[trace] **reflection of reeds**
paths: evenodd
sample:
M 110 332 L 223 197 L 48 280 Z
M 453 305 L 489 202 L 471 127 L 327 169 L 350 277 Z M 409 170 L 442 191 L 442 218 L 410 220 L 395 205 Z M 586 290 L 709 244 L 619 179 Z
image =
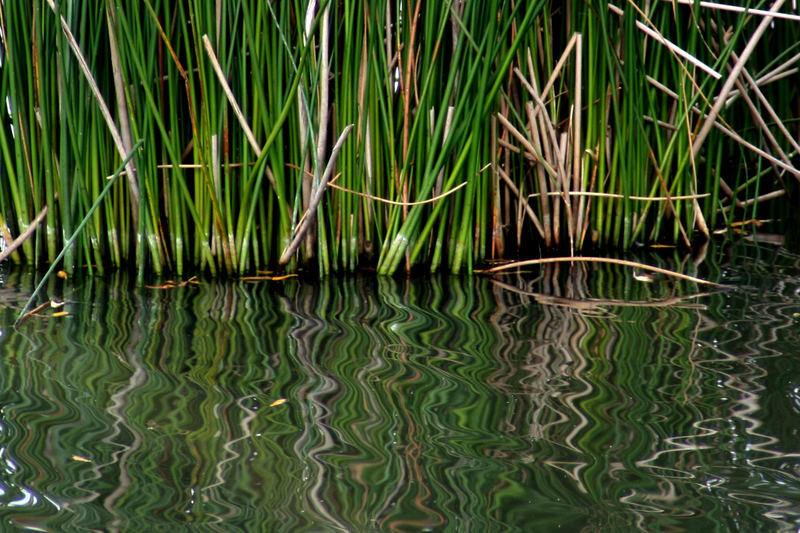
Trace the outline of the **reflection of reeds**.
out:
M 15 262 L 52 263 L 64 248 L 64 270 L 137 265 L 155 272 L 200 270 L 237 275 L 273 266 L 315 265 L 322 274 L 374 264 L 382 275 L 418 266 L 433 270 L 467 271 L 486 260 L 558 247 L 575 251 L 594 245 L 626 247 L 645 241 L 690 242 L 694 233 L 728 229 L 736 221 L 771 218 L 786 214 L 781 199 L 797 176 L 796 87 L 790 82 L 800 60 L 798 25 L 779 0 L 768 10 L 732 11 L 715 3 L 650 2 L 646 12 L 637 2 L 422 2 L 410 0 L 353 3 L 304 1 L 262 2 L 243 0 L 210 4 L 195 0 L 94 3 L 35 1 L 33 7 L 18 0 L 0 3 L 2 58 L 0 141 L 0 234 L 8 242 L 30 229 L 37 213 L 44 213 L 40 228 L 11 257 Z M 145 143 L 97 213 L 88 214 L 109 176 L 139 140 Z M 72 247 L 66 243 L 84 218 L 88 224 Z
M 42 495 L 36 505 L 3 511 L 7 517 L 35 516 L 40 526 L 66 531 L 118 520 L 121 530 L 149 530 L 155 521 L 187 521 L 210 528 L 400 530 L 470 523 L 484 531 L 568 522 L 572 531 L 589 521 L 629 530 L 633 522 L 648 530 L 711 516 L 727 525 L 722 509 L 757 527 L 800 514 L 790 496 L 800 483 L 790 469 L 798 450 L 785 414 L 796 386 L 792 358 L 783 356 L 797 345 L 797 257 L 779 254 L 771 258 L 783 274 L 756 287 L 742 278 L 767 267 L 765 262 L 751 261 L 746 270 L 727 267 L 726 278 L 738 278 L 742 289 L 696 296 L 689 281 L 642 283 L 608 264 L 548 265 L 536 276 L 506 276 L 501 285 L 480 277 L 411 279 L 356 277 L 309 285 L 294 278 L 261 283 L 208 283 L 131 291 L 132 280 L 114 274 L 70 289 L 70 320 L 32 318 L 17 332 L 6 328 L 16 317 L 12 309 L 0 309 L 2 454 L 17 467 L 3 479 L 7 496 Z M 606 313 L 588 313 L 572 304 L 581 298 L 602 306 Z M 47 285 L 48 296 L 56 298 L 64 288 L 62 279 Z M 14 270 L 2 290 L 21 284 Z M 69 506 L 62 514 L 50 501 Z

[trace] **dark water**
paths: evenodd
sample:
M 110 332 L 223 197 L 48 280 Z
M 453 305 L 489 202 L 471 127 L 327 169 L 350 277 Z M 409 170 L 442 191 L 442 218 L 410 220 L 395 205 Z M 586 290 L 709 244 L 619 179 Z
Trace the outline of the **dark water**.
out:
M 65 300 L 66 318 L 31 318 L 15 331 L 12 325 L 34 281 L 32 275 L 8 272 L 0 295 L 0 531 L 78 531 L 797 531 L 800 517 L 800 259 L 783 251 L 751 247 L 717 252 L 700 264 L 661 264 L 740 287 L 737 291 L 707 292 L 688 282 L 639 283 L 624 269 L 606 266 L 560 267 L 497 278 L 376 279 L 369 276 L 325 281 L 208 282 L 165 290 L 138 288 L 124 275 L 51 282 L 48 296 Z

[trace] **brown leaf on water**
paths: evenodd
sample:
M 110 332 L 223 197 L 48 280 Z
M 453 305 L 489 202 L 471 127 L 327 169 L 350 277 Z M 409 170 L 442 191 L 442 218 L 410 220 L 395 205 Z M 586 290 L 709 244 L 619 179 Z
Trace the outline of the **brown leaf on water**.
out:
M 56 312 L 52 314 L 41 313 L 49 307 L 53 309 L 58 308 L 64 305 L 64 302 L 60 300 L 49 300 L 41 304 L 25 314 L 19 319 L 18 323 L 21 324 L 26 320 L 32 316 L 48 318 L 53 317 L 67 316 L 69 313 L 65 311 Z

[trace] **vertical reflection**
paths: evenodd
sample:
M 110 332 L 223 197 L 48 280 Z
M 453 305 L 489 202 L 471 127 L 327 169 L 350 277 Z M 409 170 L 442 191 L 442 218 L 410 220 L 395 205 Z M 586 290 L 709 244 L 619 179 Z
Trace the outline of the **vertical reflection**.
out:
M 330 306 L 336 306 L 330 285 L 324 284 L 317 290 L 309 290 L 308 286 L 301 287 L 292 299 L 283 297 L 284 311 L 295 319 L 289 335 L 292 342 L 288 355 L 305 377 L 305 381 L 298 384 L 293 392 L 298 400 L 297 406 L 303 421 L 302 431 L 294 446 L 295 453 L 305 464 L 303 478 L 307 483 L 307 489 L 304 493 L 304 498 L 309 509 L 326 527 L 336 530 L 347 531 L 347 526 L 338 518 L 333 510 L 339 503 L 330 500 L 323 490 L 330 473 L 321 457 L 335 450 L 338 441 L 330 425 L 331 413 L 329 399 L 341 391 L 339 382 L 324 369 L 326 354 L 326 340 L 331 334 L 328 325 Z
M 670 282 L 641 284 L 612 267 L 548 268 L 535 277 L 394 279 L 352 277 L 316 283 L 294 280 L 259 284 L 206 282 L 161 290 L 136 287 L 123 275 L 48 286 L 49 296 L 67 299 L 68 318 L 33 318 L 18 332 L 8 327 L 25 298 L 22 281 L 10 275 L 0 292 L 8 306 L 0 311 L 0 513 L 16 527 L 69 531 L 103 528 L 130 531 L 199 526 L 212 531 L 409 530 L 599 529 L 644 530 L 691 527 L 763 529 L 794 524 L 800 516 L 796 495 L 800 489 L 796 420 L 799 412 L 796 304 L 797 279 L 783 277 L 782 284 L 697 296 L 690 285 Z

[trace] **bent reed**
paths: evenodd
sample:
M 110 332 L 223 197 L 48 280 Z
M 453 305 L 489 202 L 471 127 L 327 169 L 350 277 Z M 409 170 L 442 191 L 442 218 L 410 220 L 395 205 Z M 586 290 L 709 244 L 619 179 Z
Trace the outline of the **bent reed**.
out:
M 271 268 L 316 268 L 321 275 L 373 265 L 383 275 L 419 268 L 464 272 L 496 259 L 537 257 L 556 249 L 575 254 L 593 247 L 625 249 L 638 242 L 691 245 L 692 239 L 748 221 L 788 217 L 800 172 L 800 131 L 797 75 L 800 58 L 800 17 L 787 2 L 744 2 L 748 9 L 718 3 L 671 0 L 600 2 L 421 0 L 336 1 L 158 0 L 87 2 L 69 0 L 0 1 L 0 94 L 5 103 L 0 124 L 0 233 L 9 244 L 43 212 L 40 227 L 9 256 L 14 262 L 44 266 L 63 256 L 63 270 L 132 267 L 139 271 L 239 275 Z M 110 175 L 130 156 L 122 174 L 99 205 L 94 206 Z

